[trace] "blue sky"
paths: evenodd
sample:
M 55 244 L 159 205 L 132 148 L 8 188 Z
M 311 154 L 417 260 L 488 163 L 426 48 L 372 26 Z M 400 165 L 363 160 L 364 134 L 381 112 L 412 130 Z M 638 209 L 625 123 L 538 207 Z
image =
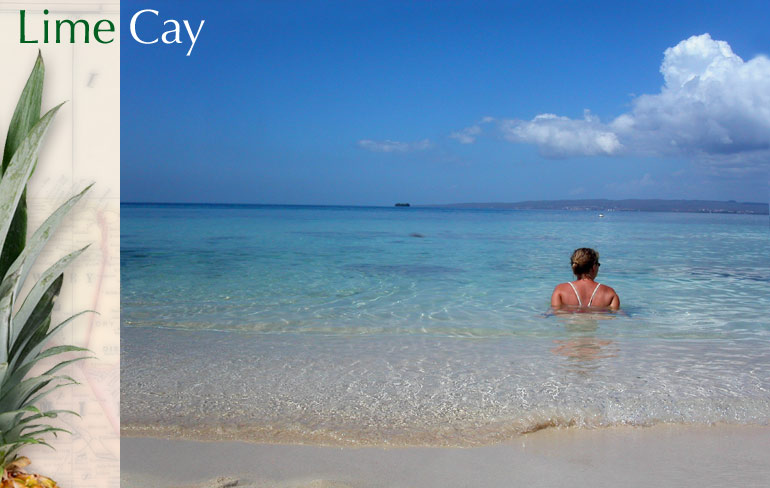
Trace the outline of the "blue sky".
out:
M 122 201 L 390 205 L 399 200 L 414 203 L 478 202 L 584 198 L 653 198 L 767 201 L 770 160 L 770 5 L 766 2 L 572 2 L 567 4 L 542 2 L 302 2 L 280 1 L 234 2 L 130 2 L 121 5 L 121 197 Z M 134 13 L 145 8 L 157 10 L 160 16 L 144 15 L 137 21 L 137 32 L 146 39 L 161 36 L 164 20 L 205 22 L 189 57 L 190 43 L 182 26 L 182 44 L 140 44 L 131 37 L 129 23 Z

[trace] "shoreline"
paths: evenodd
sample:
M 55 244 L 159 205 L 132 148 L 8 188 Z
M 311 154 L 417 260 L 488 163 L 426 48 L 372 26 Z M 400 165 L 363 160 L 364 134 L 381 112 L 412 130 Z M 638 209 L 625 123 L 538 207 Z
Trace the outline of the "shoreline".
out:
M 345 337 L 292 334 L 261 335 L 256 339 L 235 334 L 124 329 L 122 340 L 121 415 L 124 435 L 273 442 L 369 445 L 491 445 L 546 427 L 605 428 L 614 425 L 650 426 L 660 423 L 709 425 L 723 423 L 768 425 L 768 408 L 764 371 L 770 367 L 770 354 L 762 341 L 736 352 L 730 343 L 692 340 L 606 340 L 602 333 L 587 341 L 581 329 L 572 332 L 565 326 L 562 334 L 552 338 L 475 340 L 435 337 Z M 668 374 L 673 369 L 689 371 L 687 376 Z
M 167 425 L 121 425 L 121 438 L 162 440 L 172 442 L 196 442 L 207 443 L 232 442 L 256 445 L 299 446 L 345 449 L 408 449 L 413 448 L 436 449 L 469 449 L 490 447 L 518 442 L 522 438 L 533 435 L 549 435 L 554 432 L 606 431 L 611 432 L 624 429 L 655 430 L 746 429 L 766 429 L 770 437 L 770 425 L 753 423 L 683 423 L 661 422 L 649 425 L 578 425 L 574 422 L 568 423 L 549 421 L 522 431 L 516 426 L 506 429 L 505 424 L 484 426 L 477 429 L 488 433 L 480 438 L 477 432 L 473 439 L 465 438 L 469 431 L 449 427 L 443 432 L 422 432 L 380 438 L 377 442 L 370 437 L 356 436 L 361 432 L 319 429 L 310 431 L 299 427 L 295 429 L 266 426 L 233 426 L 229 428 Z
M 345 447 L 212 441 L 171 440 L 141 437 L 126 437 L 121 440 L 122 459 L 121 486 L 127 488 L 146 486 L 177 488 L 272 487 L 337 488 L 401 486 L 439 487 L 450 486 L 626 486 L 750 486 L 763 486 L 770 477 L 770 426 L 722 425 L 694 426 L 613 427 L 601 429 L 555 428 L 522 435 L 508 442 L 489 446 L 465 448 L 435 447 Z

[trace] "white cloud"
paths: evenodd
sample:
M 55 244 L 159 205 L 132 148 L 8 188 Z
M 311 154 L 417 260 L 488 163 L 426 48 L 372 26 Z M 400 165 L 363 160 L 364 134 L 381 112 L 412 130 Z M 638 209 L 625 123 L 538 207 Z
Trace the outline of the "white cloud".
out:
M 713 166 L 766 168 L 770 159 L 770 59 L 760 55 L 746 62 L 734 53 L 727 42 L 712 39 L 708 33 L 688 39 L 665 51 L 660 70 L 665 82 L 659 93 L 640 95 L 633 100 L 631 111 L 619 116 L 609 123 L 603 123 L 587 112 L 583 119 L 572 119 L 551 114 L 542 114 L 529 121 L 517 120 L 500 121 L 500 127 L 504 137 L 510 141 L 537 144 L 544 156 L 555 157 L 633 154 L 642 155 L 672 155 L 692 157 Z
M 475 142 L 476 138 L 482 131 L 480 125 L 474 125 L 458 131 L 451 133 L 450 137 L 457 140 L 463 144 L 470 144 Z
M 496 118 L 489 116 L 485 116 L 475 124 L 458 131 L 451 133 L 449 137 L 454 139 L 463 144 L 470 144 L 474 143 L 483 130 L 482 126 L 495 122 Z
M 431 142 L 427 139 L 414 142 L 404 142 L 388 140 L 378 141 L 366 139 L 358 141 L 358 145 L 362 148 L 374 152 L 384 152 L 388 153 L 395 152 L 407 152 L 424 150 L 431 147 Z
M 513 142 L 533 143 L 538 145 L 543 155 L 556 158 L 562 157 L 588 155 L 614 155 L 619 153 L 623 148 L 616 134 L 601 124 L 597 117 L 593 116 L 586 109 L 583 120 L 570 119 L 552 114 L 540 114 L 530 121 L 508 120 L 501 122 L 501 129 L 505 138 Z
M 692 37 L 666 50 L 661 68 L 665 83 L 660 93 L 655 95 L 642 95 L 635 100 L 632 112 L 620 117 L 613 123 L 620 134 L 630 140 L 641 150 L 661 154 L 688 154 L 714 157 L 770 149 L 770 59 L 760 55 L 747 62 L 734 54 L 726 41 L 713 41 L 708 34 Z

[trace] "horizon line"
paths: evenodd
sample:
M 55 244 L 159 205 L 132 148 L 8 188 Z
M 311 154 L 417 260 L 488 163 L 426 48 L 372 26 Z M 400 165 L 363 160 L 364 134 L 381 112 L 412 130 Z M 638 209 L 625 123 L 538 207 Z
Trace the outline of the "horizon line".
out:
M 636 201 L 641 202 L 705 202 L 760 205 L 770 205 L 770 202 L 740 201 L 734 199 L 726 200 L 700 199 L 647 198 L 626 198 L 620 199 L 598 198 L 565 199 L 550 199 L 507 201 L 469 201 L 446 203 L 426 203 L 409 204 L 414 207 L 437 207 L 455 205 L 509 205 L 529 203 L 552 202 L 584 202 L 595 201 L 618 202 Z M 246 202 L 183 202 L 161 201 L 120 201 L 120 204 L 157 205 L 225 205 L 246 206 L 250 205 L 259 206 L 311 206 L 334 207 L 376 207 L 389 208 L 394 206 L 396 202 L 390 205 L 376 204 L 334 204 L 312 203 L 268 203 Z

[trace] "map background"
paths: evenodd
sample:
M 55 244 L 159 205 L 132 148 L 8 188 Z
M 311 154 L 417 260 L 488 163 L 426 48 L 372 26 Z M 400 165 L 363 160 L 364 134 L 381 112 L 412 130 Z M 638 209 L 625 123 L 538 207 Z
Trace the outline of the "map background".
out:
M 85 315 L 66 328 L 54 340 L 55 344 L 74 344 L 89 348 L 95 357 L 69 367 L 64 371 L 82 384 L 58 390 L 45 400 L 57 408 L 78 411 L 82 417 L 64 416 L 54 421 L 71 432 L 49 440 L 56 450 L 34 445 L 22 452 L 32 460 L 30 471 L 52 476 L 62 487 L 119 487 L 120 452 L 119 429 L 119 276 L 120 46 L 119 3 L 87 0 L 78 3 L 50 0 L 45 2 L 0 2 L 0 47 L 4 68 L 0 83 L 0 136 L 4 140 L 14 107 L 40 48 L 46 67 L 43 103 L 44 112 L 62 101 L 67 101 L 58 114 L 47 137 L 36 171 L 28 187 L 29 227 L 30 233 L 54 210 L 69 197 L 92 182 L 93 187 L 71 213 L 39 259 L 31 274 L 32 279 L 62 255 L 90 243 L 89 249 L 66 271 L 62 294 L 56 305 L 52 322 L 57 323 L 76 312 L 89 309 L 99 313 Z M 116 27 L 113 43 L 19 44 L 19 9 L 25 9 L 30 37 L 41 32 L 44 8 L 50 9 L 46 19 L 87 19 L 91 25 L 99 19 L 110 19 Z

